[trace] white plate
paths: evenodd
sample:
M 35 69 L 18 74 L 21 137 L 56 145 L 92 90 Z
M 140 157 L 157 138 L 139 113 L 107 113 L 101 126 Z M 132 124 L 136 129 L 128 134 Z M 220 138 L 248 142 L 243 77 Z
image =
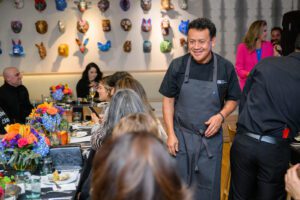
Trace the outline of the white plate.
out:
M 60 185 L 65 184 L 71 183 L 76 181 L 77 179 L 77 173 L 63 172 L 60 175 L 59 173 L 60 177 L 62 175 L 68 174 L 69 176 L 70 177 L 66 180 L 60 181 L 56 181 L 56 183 Z M 49 174 L 45 180 L 44 184 L 51 185 L 55 184 L 52 182 L 53 178 L 53 174 Z
M 78 138 L 86 136 L 88 133 L 84 131 L 77 131 L 73 133 L 73 137 L 77 137 Z

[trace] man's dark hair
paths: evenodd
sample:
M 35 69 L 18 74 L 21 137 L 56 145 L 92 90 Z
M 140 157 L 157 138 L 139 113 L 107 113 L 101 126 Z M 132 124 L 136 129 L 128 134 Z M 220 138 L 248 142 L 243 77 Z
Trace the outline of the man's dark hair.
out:
M 282 34 L 282 30 L 283 31 L 281 27 L 274 27 L 271 29 L 271 33 L 274 31 L 279 31 L 280 33 L 281 34 Z
M 298 34 L 295 41 L 295 49 L 298 51 L 300 51 L 300 33 L 298 33 Z
M 216 28 L 214 23 L 210 20 L 206 18 L 198 18 L 190 22 L 188 26 L 188 30 L 193 29 L 201 30 L 208 29 L 210 34 L 211 39 L 212 38 L 216 36 Z

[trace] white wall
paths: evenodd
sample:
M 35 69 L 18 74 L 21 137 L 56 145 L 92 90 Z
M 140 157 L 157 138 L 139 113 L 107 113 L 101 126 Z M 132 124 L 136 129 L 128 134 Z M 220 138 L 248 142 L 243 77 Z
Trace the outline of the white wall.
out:
M 23 9 L 16 9 L 13 4 L 13 0 L 1 0 L 0 5 L 0 40 L 2 44 L 3 53 L 0 57 L 0 64 L 1 72 L 4 67 L 11 66 L 17 66 L 22 71 L 29 73 L 36 72 L 40 73 L 53 72 L 81 72 L 89 62 L 95 62 L 99 64 L 104 71 L 124 70 L 163 70 L 167 68 L 171 60 L 176 57 L 181 56 L 184 52 L 179 43 L 179 38 L 183 36 L 178 30 L 178 25 L 180 20 L 193 19 L 197 17 L 205 16 L 211 18 L 215 23 L 218 30 L 216 52 L 221 54 L 233 62 L 236 45 L 240 40 L 246 29 L 253 20 L 260 18 L 266 19 L 270 27 L 274 25 L 280 25 L 281 16 L 286 12 L 292 10 L 299 9 L 299 0 L 188 0 L 189 4 L 189 8 L 186 12 L 178 7 L 177 0 L 172 1 L 176 10 L 166 12 L 160 10 L 160 0 L 152 0 L 152 8 L 148 13 L 144 13 L 140 6 L 140 0 L 130 0 L 131 6 L 129 11 L 123 12 L 119 6 L 119 0 L 110 0 L 110 9 L 103 14 L 99 11 L 97 4 L 98 0 L 92 0 L 91 8 L 82 14 L 77 9 L 75 5 L 69 0 L 67 9 L 63 12 L 55 10 L 55 0 L 46 0 L 48 6 L 46 10 L 41 13 L 34 9 L 34 0 L 25 0 L 25 5 Z M 159 44 L 163 37 L 160 30 L 160 23 L 163 15 L 170 19 L 172 30 L 168 38 L 173 40 L 174 47 L 171 53 L 164 54 L 159 51 Z M 11 50 L 11 39 L 21 39 L 26 53 L 25 57 L 12 57 L 8 54 Z M 89 31 L 84 35 L 76 31 L 76 22 L 81 16 L 89 21 L 90 25 Z M 89 38 L 88 51 L 84 56 L 80 53 L 75 41 L 76 36 L 82 39 Z M 48 32 L 43 35 L 37 33 L 35 29 L 35 22 L 38 20 L 46 20 L 48 23 Z M 68 58 L 59 57 L 57 53 L 57 48 L 60 43 L 69 43 L 70 51 Z M 109 38 L 112 42 L 112 47 L 109 52 L 99 52 L 97 48 L 97 42 L 105 40 Z M 152 19 L 152 30 L 149 34 L 141 32 L 140 26 L 143 17 Z M 17 34 L 13 33 L 10 27 L 11 20 L 21 20 L 23 24 L 23 29 L 21 33 Z M 47 52 L 47 57 L 43 60 L 40 59 L 35 43 L 39 43 L 42 41 L 46 44 Z M 122 18 L 130 18 L 133 24 L 132 30 L 128 32 L 123 31 L 119 25 Z M 107 33 L 102 32 L 101 21 L 104 17 L 110 19 L 112 23 L 112 31 Z M 142 46 L 144 39 L 149 39 L 152 43 L 152 52 L 148 54 L 143 53 Z M 132 53 L 124 53 L 122 47 L 125 40 L 132 40 Z M 64 21 L 67 26 L 67 31 L 63 34 L 59 33 L 57 26 L 58 19 Z

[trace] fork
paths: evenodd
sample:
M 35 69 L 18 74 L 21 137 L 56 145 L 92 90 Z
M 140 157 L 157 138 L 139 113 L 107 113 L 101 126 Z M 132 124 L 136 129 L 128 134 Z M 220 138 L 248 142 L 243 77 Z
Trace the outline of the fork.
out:
M 56 191 L 50 190 L 52 191 L 41 192 L 42 196 L 43 195 L 50 193 L 59 193 L 70 194 L 73 192 L 71 191 Z

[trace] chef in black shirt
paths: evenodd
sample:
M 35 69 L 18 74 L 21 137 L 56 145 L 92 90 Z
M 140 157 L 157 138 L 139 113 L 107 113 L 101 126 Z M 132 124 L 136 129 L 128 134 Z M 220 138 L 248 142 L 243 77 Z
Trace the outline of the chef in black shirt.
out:
M 285 57 L 275 57 L 265 59 L 258 63 L 252 71 L 247 81 L 241 98 L 239 116 L 237 126 L 237 135 L 233 143 L 231 150 L 231 169 L 232 173 L 230 195 L 230 199 L 254 199 L 271 200 L 286 199 L 286 195 L 284 181 L 284 175 L 289 167 L 290 155 L 289 142 L 297 135 L 300 129 L 300 35 L 297 36 L 295 52 Z
M 240 94 L 240 90 L 236 73 L 232 64 L 227 60 L 213 52 L 211 48 L 215 45 L 216 37 L 216 30 L 215 26 L 209 19 L 203 18 L 194 19 L 189 25 L 188 30 L 188 45 L 190 53 L 181 57 L 174 59 L 171 63 L 164 78 L 159 91 L 163 96 L 163 112 L 168 134 L 167 144 L 169 152 L 175 157 L 179 174 L 184 181 L 195 190 L 194 199 L 199 199 L 212 200 L 220 198 L 220 189 L 222 149 L 222 130 L 221 125 L 224 120 L 231 112 L 235 110 Z
M 16 67 L 8 67 L 4 69 L 3 74 L 4 80 L 5 80 L 4 84 L 0 87 L 0 106 L 4 111 L 10 119 L 10 123 L 25 123 L 25 121 L 26 117 L 30 114 L 33 107 L 30 102 L 29 98 L 29 94 L 26 88 L 22 83 L 22 75 Z

